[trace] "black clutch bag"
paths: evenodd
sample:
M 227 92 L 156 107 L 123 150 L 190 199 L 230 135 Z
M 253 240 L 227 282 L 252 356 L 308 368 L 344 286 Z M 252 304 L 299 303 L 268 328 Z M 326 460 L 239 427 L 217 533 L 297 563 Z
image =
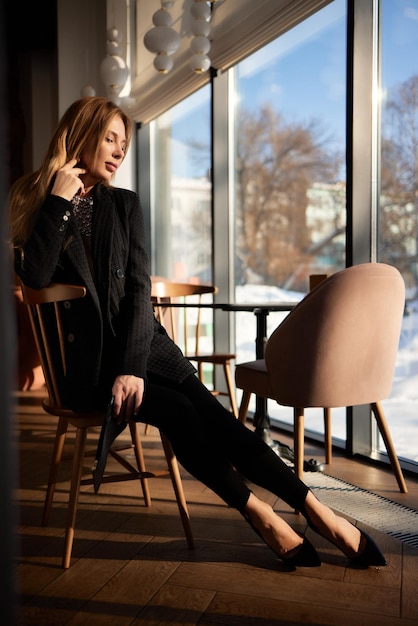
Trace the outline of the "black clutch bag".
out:
M 112 414 L 113 404 L 113 397 L 106 410 L 100 434 L 95 460 L 93 466 L 93 481 L 95 494 L 97 493 L 101 483 L 105 469 L 108 455 L 111 445 L 120 433 L 124 430 L 127 425 L 126 420 L 119 424 Z

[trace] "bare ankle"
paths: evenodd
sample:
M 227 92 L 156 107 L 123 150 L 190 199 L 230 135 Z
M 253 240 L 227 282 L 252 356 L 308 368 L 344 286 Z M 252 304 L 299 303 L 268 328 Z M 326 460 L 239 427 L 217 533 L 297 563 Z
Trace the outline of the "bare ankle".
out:
M 259 499 L 252 493 L 245 509 L 245 514 L 248 520 L 254 529 L 268 546 L 274 550 L 277 554 L 285 554 L 298 548 L 303 543 L 303 538 L 299 535 L 281 518 L 276 514 L 271 506 L 265 502 Z
M 310 492 L 309 492 L 305 501 L 305 508 L 310 524 L 314 530 L 336 545 L 348 556 L 353 556 L 359 550 L 360 536 L 360 531 L 347 520 L 343 517 L 336 514 L 327 506 L 322 503 Z

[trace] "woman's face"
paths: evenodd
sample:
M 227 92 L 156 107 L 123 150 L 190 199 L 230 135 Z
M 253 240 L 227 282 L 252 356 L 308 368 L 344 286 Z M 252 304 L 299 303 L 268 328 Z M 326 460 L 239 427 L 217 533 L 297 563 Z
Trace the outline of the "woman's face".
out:
M 124 124 L 120 116 L 115 116 L 107 128 L 103 140 L 100 145 L 96 156 L 94 148 L 87 146 L 81 155 L 80 161 L 80 165 L 87 170 L 86 174 L 81 176 L 86 190 L 100 181 L 110 182 L 124 158 L 126 147 L 126 137 Z

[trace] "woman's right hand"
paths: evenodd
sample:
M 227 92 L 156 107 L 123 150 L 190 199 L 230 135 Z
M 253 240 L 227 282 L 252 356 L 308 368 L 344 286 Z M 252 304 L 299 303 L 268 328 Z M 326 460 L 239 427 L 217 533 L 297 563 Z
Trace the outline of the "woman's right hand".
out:
M 54 183 L 50 194 L 59 196 L 67 200 L 71 201 L 74 196 L 79 192 L 83 193 L 84 189 L 84 185 L 79 176 L 86 173 L 85 169 L 80 167 L 76 167 L 78 161 L 77 159 L 73 159 L 68 162 L 60 169 L 59 169 L 56 174 Z
M 128 421 L 136 416 L 143 401 L 144 387 L 144 380 L 134 375 L 118 375 L 115 380 L 112 388 L 113 404 L 113 413 L 119 424 L 124 421 Z

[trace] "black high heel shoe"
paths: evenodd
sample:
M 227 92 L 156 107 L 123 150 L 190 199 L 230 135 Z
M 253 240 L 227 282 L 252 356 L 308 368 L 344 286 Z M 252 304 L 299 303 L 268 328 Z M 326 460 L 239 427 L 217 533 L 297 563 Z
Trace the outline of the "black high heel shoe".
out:
M 313 545 L 309 541 L 306 537 L 303 537 L 303 543 L 290 551 L 291 555 L 281 554 L 277 553 L 271 546 L 268 546 L 278 558 L 282 560 L 287 566 L 294 567 L 317 567 L 321 565 L 321 560 Z M 243 515 L 245 519 L 257 535 L 261 538 L 264 543 L 266 543 L 259 530 L 251 522 L 247 515 Z
M 382 566 L 388 565 L 384 556 L 372 538 L 363 531 L 359 529 L 360 531 L 360 540 L 358 552 L 355 556 L 351 557 L 344 555 L 349 559 L 350 565 L 355 567 Z M 304 515 L 310 528 L 341 550 L 339 546 L 329 538 L 324 536 L 312 522 L 306 512 L 304 510 Z
M 372 538 L 363 531 L 360 531 L 361 534 L 358 554 L 350 559 L 350 564 L 356 567 L 379 566 L 384 566 L 388 564 L 384 556 Z

